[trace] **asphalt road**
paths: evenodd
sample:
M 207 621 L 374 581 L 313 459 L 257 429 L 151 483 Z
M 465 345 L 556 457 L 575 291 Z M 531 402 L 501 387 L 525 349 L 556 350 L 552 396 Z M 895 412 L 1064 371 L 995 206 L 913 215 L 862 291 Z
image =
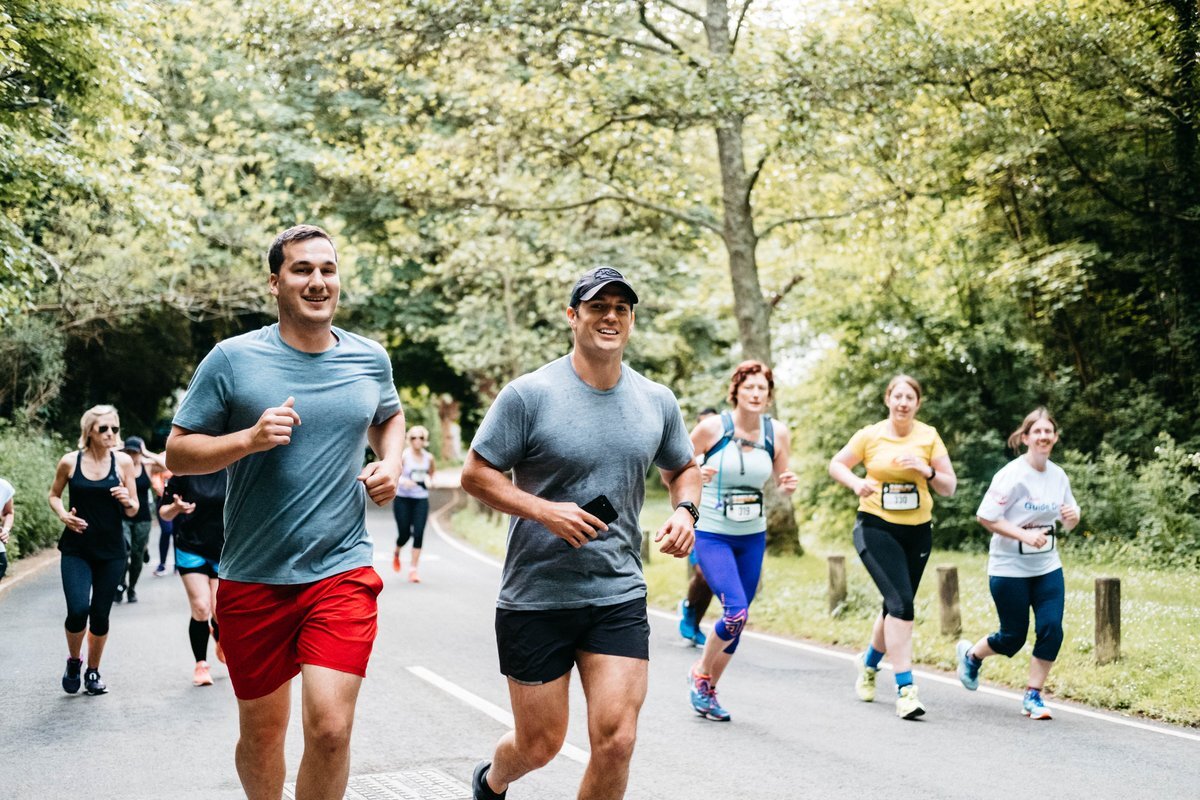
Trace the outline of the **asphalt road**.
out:
M 968 693 L 950 676 L 917 675 L 929 714 L 920 721 L 904 722 L 893 716 L 891 673 L 881 672 L 879 702 L 863 705 L 853 697 L 853 670 L 846 652 L 757 637 L 746 638 L 722 685 L 722 701 L 734 713 L 731 724 L 701 720 L 687 706 L 685 675 L 697 652 L 678 639 L 672 618 L 653 616 L 650 693 L 644 708 L 628 798 L 733 798 L 1008 798 L 1049 795 L 1059 798 L 1200 798 L 1200 731 L 1149 724 L 1131 728 L 1115 715 L 1076 713 L 1060 708 L 1052 722 L 1032 723 L 1021 716 L 1015 693 Z M 130 800 L 231 800 L 242 796 L 232 761 L 237 729 L 235 701 L 223 666 L 214 662 L 214 687 L 192 687 L 186 598 L 178 578 L 143 575 L 139 604 L 116 606 L 102 672 L 111 692 L 102 697 L 68 696 L 58 687 L 65 654 L 61 623 L 65 611 L 57 568 L 53 564 L 0 595 L 0 798 Z M 499 567 L 431 530 L 427 534 L 422 584 L 409 584 L 389 566 L 393 526 L 388 510 L 372 510 L 367 521 L 377 543 L 376 566 L 387 584 L 380 600 L 380 632 L 359 703 L 353 747 L 352 775 L 435 769 L 467 783 L 474 763 L 489 753 L 504 729 L 508 703 L 505 681 L 497 672 L 492 622 Z M 510 788 L 511 800 L 574 798 L 588 749 L 582 695 L 575 681 L 568 747 L 553 763 Z M 288 766 L 293 779 L 302 745 L 298 711 L 289 733 Z

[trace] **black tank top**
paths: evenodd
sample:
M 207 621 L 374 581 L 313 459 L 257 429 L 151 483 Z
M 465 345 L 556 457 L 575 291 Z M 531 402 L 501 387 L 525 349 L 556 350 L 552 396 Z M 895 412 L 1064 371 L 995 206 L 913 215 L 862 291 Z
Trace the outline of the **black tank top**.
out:
M 150 522 L 152 518 L 152 483 L 144 461 L 141 465 L 141 471 L 135 480 L 139 510 L 131 520 L 138 522 Z
M 62 553 L 97 560 L 123 558 L 127 557 L 127 550 L 123 533 L 124 509 L 109 491 L 121 483 L 117 472 L 115 454 L 110 453 L 110 470 L 104 478 L 94 481 L 87 478 L 82 472 L 82 451 L 78 452 L 74 472 L 68 482 L 69 500 L 63 502 L 67 511 L 74 507 L 76 515 L 88 522 L 87 528 L 81 533 L 76 533 L 65 527 L 59 541 L 58 548 Z

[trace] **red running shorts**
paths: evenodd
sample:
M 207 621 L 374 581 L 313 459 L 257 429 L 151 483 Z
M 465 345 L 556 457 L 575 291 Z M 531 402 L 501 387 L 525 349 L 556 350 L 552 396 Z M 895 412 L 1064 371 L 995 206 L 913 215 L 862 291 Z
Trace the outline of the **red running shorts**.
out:
M 384 583 L 372 567 L 367 565 L 309 584 L 277 585 L 220 580 L 216 616 L 219 624 L 221 641 L 235 695 L 242 700 L 251 700 L 268 695 L 300 673 L 302 664 L 319 666 L 364 677 L 377 630 L 377 597 Z

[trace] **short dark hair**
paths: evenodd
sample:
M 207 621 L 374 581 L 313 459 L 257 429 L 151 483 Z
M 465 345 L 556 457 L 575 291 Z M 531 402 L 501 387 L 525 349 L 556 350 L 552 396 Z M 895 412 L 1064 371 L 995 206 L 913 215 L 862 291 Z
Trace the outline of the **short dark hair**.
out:
M 313 225 L 301 224 L 292 227 L 278 234 L 269 249 L 267 256 L 270 273 L 278 275 L 284 259 L 284 249 L 287 244 L 315 238 L 322 238 L 330 242 L 334 249 L 336 258 L 336 248 L 329 234 L 319 227 Z

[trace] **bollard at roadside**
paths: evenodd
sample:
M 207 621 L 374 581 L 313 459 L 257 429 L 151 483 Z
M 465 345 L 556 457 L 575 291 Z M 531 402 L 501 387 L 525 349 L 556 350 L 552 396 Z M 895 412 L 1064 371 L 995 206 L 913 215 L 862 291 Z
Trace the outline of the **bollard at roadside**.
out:
M 937 573 L 939 605 L 940 628 L 943 635 L 958 636 L 962 630 L 957 569 L 955 566 L 937 566 Z
M 839 609 L 845 602 L 847 593 L 847 587 L 845 561 L 845 557 L 841 555 L 832 555 L 827 557 L 828 565 L 828 605 L 830 613 L 836 615 Z
M 1120 579 L 1108 577 L 1095 579 L 1095 655 L 1097 664 L 1104 665 L 1118 660 L 1120 656 Z

